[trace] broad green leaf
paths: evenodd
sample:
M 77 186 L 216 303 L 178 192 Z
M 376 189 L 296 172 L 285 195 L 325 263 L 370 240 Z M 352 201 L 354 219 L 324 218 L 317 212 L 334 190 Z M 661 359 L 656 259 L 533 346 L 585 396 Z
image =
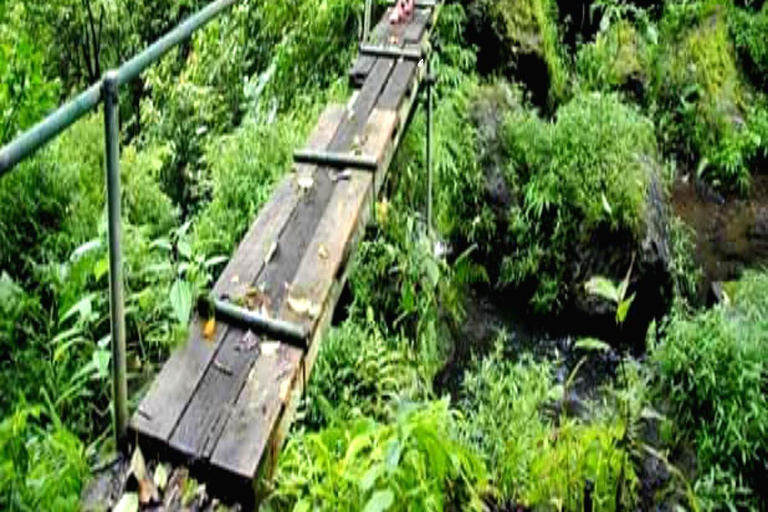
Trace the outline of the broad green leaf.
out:
M 93 273 L 94 273 L 94 277 L 97 282 L 101 280 L 109 271 L 109 261 L 106 256 L 98 260 L 94 266 Z
M 625 320 L 629 310 L 635 298 L 635 293 L 627 299 L 620 302 L 617 309 L 616 316 L 617 323 L 623 324 Z
M 574 347 L 581 350 L 590 351 L 595 351 L 610 352 L 612 348 L 609 344 L 595 338 L 582 338 L 575 343 Z
M 389 509 L 392 505 L 394 501 L 394 493 L 388 489 L 383 491 L 376 491 L 367 503 L 364 509 L 364 512 L 383 512 Z
M 70 261 L 74 262 L 78 260 L 89 253 L 99 249 L 102 247 L 102 243 L 100 239 L 94 239 L 82 245 L 73 251 L 70 257 Z
M 618 304 L 619 300 L 619 291 L 616 285 L 610 280 L 604 277 L 597 276 L 590 279 L 585 285 L 587 292 L 591 295 L 598 296 L 613 302 L 614 304 Z
M 178 279 L 173 284 L 170 291 L 170 299 L 175 318 L 180 324 L 184 324 L 188 323 L 190 317 L 192 305 L 192 286 L 184 280 Z
M 308 512 L 311 508 L 311 501 L 307 498 L 305 498 L 300 501 L 296 503 L 293 509 L 293 512 Z
M 606 213 L 610 216 L 613 216 L 613 211 L 611 206 L 607 199 L 607 198 L 604 193 L 601 196 L 603 209 L 604 209 Z

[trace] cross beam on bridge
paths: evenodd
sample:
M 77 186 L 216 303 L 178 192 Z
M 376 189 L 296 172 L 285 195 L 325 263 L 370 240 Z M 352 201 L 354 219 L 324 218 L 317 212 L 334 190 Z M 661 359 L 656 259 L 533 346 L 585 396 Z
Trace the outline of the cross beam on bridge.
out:
M 294 172 L 283 180 L 250 229 L 214 287 L 213 294 L 219 312 L 212 337 L 203 334 L 204 318 L 197 316 L 191 323 L 188 341 L 171 355 L 129 424 L 144 453 L 156 453 L 191 465 L 193 470 L 203 471 L 209 484 L 223 483 L 229 491 L 239 486 L 246 497 L 259 473 L 270 475 L 313 366 L 349 270 L 349 264 L 386 177 L 391 161 L 417 103 L 418 91 L 427 76 L 429 55 L 403 55 L 393 49 L 425 48 L 440 6 L 430 3 L 416 11 L 410 23 L 392 26 L 386 12 L 372 34 L 374 49 L 385 45 L 390 50 L 362 52 L 349 73 L 352 84 L 357 88 L 349 105 L 330 105 L 324 111 L 305 149 L 296 153 Z M 338 179 L 338 167 L 345 168 L 345 179 Z

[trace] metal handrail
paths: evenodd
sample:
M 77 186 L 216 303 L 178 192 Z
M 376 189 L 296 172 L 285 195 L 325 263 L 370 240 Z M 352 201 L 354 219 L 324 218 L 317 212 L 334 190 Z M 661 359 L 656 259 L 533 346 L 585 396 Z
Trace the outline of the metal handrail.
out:
M 240 0 L 215 0 L 180 24 L 176 28 L 115 70 L 108 71 L 102 80 L 94 84 L 0 150 L 0 178 L 11 171 L 17 164 L 30 156 L 96 107 L 103 101 L 106 151 L 106 169 L 110 279 L 110 306 L 115 434 L 120 446 L 125 446 L 128 427 L 125 330 L 122 266 L 121 233 L 121 201 L 119 159 L 119 88 L 139 77 L 141 73 L 172 49 L 189 38 L 193 33 L 217 17 Z

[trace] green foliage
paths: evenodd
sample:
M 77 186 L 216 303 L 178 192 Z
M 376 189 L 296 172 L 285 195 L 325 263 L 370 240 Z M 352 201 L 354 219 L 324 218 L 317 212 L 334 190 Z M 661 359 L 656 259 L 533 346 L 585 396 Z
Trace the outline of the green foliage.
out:
M 691 304 L 697 304 L 701 282 L 703 278 L 703 271 L 695 259 L 696 250 L 695 239 L 695 232 L 681 218 L 674 216 L 671 220 L 669 232 L 670 236 L 670 247 L 672 258 L 672 274 L 674 278 L 677 295 Z
M 298 145 L 310 121 L 302 115 L 298 119 L 288 116 L 282 117 L 273 123 L 266 123 L 255 120 L 249 120 L 233 133 L 215 140 L 207 147 L 205 159 L 211 165 L 211 202 L 203 207 L 195 227 L 195 248 L 204 254 L 230 254 L 272 192 L 275 184 L 290 168 L 292 160 L 292 152 Z
M 42 46 L 38 45 L 35 34 L 25 29 L 30 17 L 28 9 L 23 2 L 3 2 L 0 6 L 0 144 L 6 144 L 20 131 L 29 127 L 56 104 L 60 87 L 59 80 L 50 80 L 46 72 L 46 53 Z
M 649 43 L 631 22 L 622 19 L 610 26 L 607 31 L 600 32 L 595 41 L 580 48 L 576 62 L 577 73 L 581 87 L 587 90 L 602 91 L 622 91 L 641 99 L 650 78 L 651 52 Z
M 737 188 L 742 191 L 749 187 L 750 165 L 763 143 L 754 131 L 744 106 L 748 99 L 736 63 L 736 52 L 729 36 L 726 8 L 713 2 L 687 3 L 667 6 L 662 24 L 662 44 L 664 49 L 659 58 L 656 83 L 656 94 L 660 108 L 670 111 L 660 117 L 660 129 L 665 145 L 678 154 L 712 183 L 726 189 Z
M 394 206 L 382 208 L 378 220 L 381 230 L 377 238 L 360 242 L 350 283 L 354 298 L 353 312 L 360 313 L 372 311 L 377 322 L 389 326 L 403 337 L 412 341 L 422 376 L 429 382 L 443 364 L 448 348 L 445 342 L 445 324 L 439 321 L 445 312 L 449 320 L 460 315 L 455 289 L 452 285 L 452 270 L 444 259 L 435 255 L 432 242 L 414 216 L 407 211 L 401 212 Z
M 738 488 L 752 487 L 750 494 L 759 491 L 765 476 L 764 462 L 768 452 L 768 401 L 764 391 L 765 363 L 768 356 L 765 294 L 768 290 L 768 282 L 764 273 L 746 275 L 742 284 L 737 285 L 732 307 L 720 307 L 691 316 L 676 311 L 664 329 L 665 339 L 654 352 L 653 357 L 659 368 L 658 394 L 665 399 L 680 430 L 679 436 L 690 436 L 695 442 L 699 475 L 695 490 L 706 500 L 729 493 L 737 505 L 747 499 Z
M 746 72 L 757 86 L 768 92 L 768 41 L 765 36 L 768 31 L 768 4 L 763 4 L 762 10 L 756 13 L 748 10 L 735 8 L 732 10 L 730 22 L 732 35 L 739 55 Z
M 485 489 L 485 468 L 475 454 L 457 439 L 457 414 L 450 410 L 447 399 L 422 405 L 404 405 L 391 423 L 379 423 L 366 417 L 327 428 L 317 433 L 302 433 L 289 440 L 281 455 L 273 492 L 267 504 L 267 510 L 361 510 L 372 511 L 395 510 L 441 511 L 447 509 L 482 510 L 480 495 Z
M 560 109 L 555 123 L 545 122 L 520 106 L 519 99 L 511 94 L 494 104 L 505 116 L 504 132 L 497 142 L 480 132 L 481 149 L 486 139 L 501 153 L 500 161 L 486 160 L 483 165 L 461 169 L 466 173 L 456 177 L 458 183 L 446 192 L 450 218 L 470 220 L 456 223 L 453 233 L 479 246 L 481 260 L 493 262 L 501 285 L 532 285 L 534 307 L 540 311 L 550 311 L 558 308 L 568 297 L 567 267 L 569 259 L 579 244 L 587 243 L 593 233 L 599 229 L 635 234 L 642 232 L 646 192 L 657 167 L 657 153 L 652 123 L 634 109 L 623 105 L 615 95 L 584 94 Z M 499 179 L 509 195 L 509 204 L 491 203 L 486 191 L 498 186 Z
M 467 415 L 466 436 L 485 456 L 489 467 L 494 468 L 494 484 L 498 487 L 502 499 L 528 507 L 544 507 L 552 505 L 559 509 L 582 510 L 584 482 L 590 478 L 594 483 L 594 505 L 597 510 L 615 510 L 616 489 L 620 479 L 629 491 L 623 494 L 623 506 L 630 507 L 635 498 L 636 479 L 628 453 L 620 445 L 626 425 L 612 418 L 600 419 L 587 423 L 562 416 L 557 423 L 546 417 L 544 410 L 549 401 L 565 399 L 565 388 L 552 384 L 553 368 L 548 362 L 537 363 L 527 357 L 515 363 L 504 359 L 501 343 L 491 356 L 477 363 L 473 371 L 465 376 L 462 406 Z
M 332 331 L 324 341 L 307 390 L 308 399 L 303 422 L 306 426 L 317 429 L 363 416 L 384 422 L 392 416 L 394 404 L 401 400 L 414 401 L 427 397 L 429 386 L 421 376 L 409 342 L 404 339 L 386 336 L 372 319 L 373 312 L 369 310 L 368 315 L 371 319 L 365 324 L 350 320 Z
M 0 423 L 0 508 L 11 511 L 43 510 L 75 511 L 79 509 L 80 490 L 88 469 L 82 445 L 78 439 L 60 425 L 56 417 L 46 430 L 39 408 L 19 408 Z

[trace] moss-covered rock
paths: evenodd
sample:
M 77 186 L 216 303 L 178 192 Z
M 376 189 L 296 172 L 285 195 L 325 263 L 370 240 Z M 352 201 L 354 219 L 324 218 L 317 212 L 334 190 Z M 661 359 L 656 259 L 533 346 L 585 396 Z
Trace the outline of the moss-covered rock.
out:
M 476 188 L 483 201 L 469 203 L 465 197 L 455 197 L 453 202 L 465 219 L 453 236 L 478 247 L 476 253 L 497 285 L 530 299 L 532 309 L 543 314 L 571 309 L 592 314 L 608 329 L 614 326 L 609 309 L 585 296 L 583 283 L 597 274 L 623 278 L 636 254 L 633 283 L 639 302 L 653 307 L 638 306 L 634 321 L 646 323 L 650 317 L 662 314 L 671 294 L 666 219 L 663 195 L 658 180 L 659 162 L 653 124 L 636 110 L 621 103 L 617 95 L 582 94 L 557 111 L 557 122 L 547 122 L 522 106 L 519 93 L 503 86 L 480 87 L 470 108 L 477 131 L 480 181 L 484 186 Z M 477 184 L 478 176 L 469 176 L 465 181 Z M 467 205 L 476 205 L 473 213 L 468 212 Z
M 537 104 L 552 107 L 566 96 L 568 85 L 568 74 L 560 51 L 557 23 L 557 7 L 554 0 L 477 0 L 469 6 L 470 26 L 470 40 L 479 47 L 478 64 L 481 72 L 491 72 L 499 70 L 509 78 L 516 78 L 527 86 Z
M 631 22 L 623 20 L 614 24 L 606 31 L 599 33 L 594 42 L 583 46 L 578 52 L 577 59 L 578 82 L 583 89 L 596 91 L 623 91 L 638 100 L 642 100 L 650 81 L 651 53 L 648 43 Z
M 665 144 L 693 168 L 698 168 L 700 173 L 711 183 L 723 189 L 734 188 L 744 190 L 748 187 L 751 162 L 762 143 L 751 129 L 745 105 L 749 102 L 746 89 L 741 81 L 734 46 L 729 36 L 728 11 L 724 6 L 708 3 L 694 9 L 668 9 L 663 22 L 663 52 L 659 57 L 655 83 L 655 93 L 662 112 L 659 123 Z

